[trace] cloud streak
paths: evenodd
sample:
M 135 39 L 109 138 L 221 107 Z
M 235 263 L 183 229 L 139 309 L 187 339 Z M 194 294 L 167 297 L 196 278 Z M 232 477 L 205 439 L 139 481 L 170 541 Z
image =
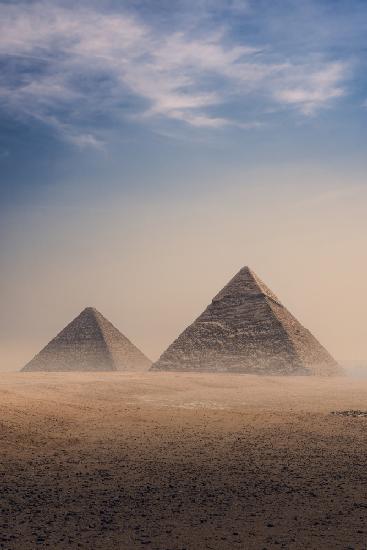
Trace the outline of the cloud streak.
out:
M 78 7 L 72 10 L 49 2 L 28 4 L 0 4 L 0 58 L 4 67 L 0 81 L 0 105 L 17 116 L 37 120 L 55 129 L 59 135 L 81 147 L 102 147 L 92 118 L 101 114 L 114 117 L 126 116 L 145 122 L 149 120 L 171 120 L 197 128 L 215 129 L 232 125 L 247 128 L 258 126 L 261 122 L 253 119 L 251 110 L 240 120 L 231 114 L 230 103 L 261 101 L 265 109 L 289 107 L 303 115 L 313 115 L 346 93 L 345 85 L 348 69 L 346 62 L 321 60 L 312 63 L 306 58 L 294 62 L 288 60 L 273 61 L 268 51 L 233 39 L 226 28 L 204 30 L 199 34 L 189 30 L 174 30 L 164 33 L 130 13 L 99 11 L 95 8 Z M 246 15 L 247 3 L 237 1 L 231 6 Z
M 306 82 L 303 76 L 294 79 L 294 84 L 290 83 L 289 86 L 279 90 L 276 94 L 278 100 L 287 104 L 296 106 L 304 115 L 312 115 L 321 107 L 327 106 L 333 99 L 343 96 L 345 93 L 342 83 L 348 72 L 348 67 L 346 63 L 339 62 L 330 63 L 319 70 L 311 71 Z

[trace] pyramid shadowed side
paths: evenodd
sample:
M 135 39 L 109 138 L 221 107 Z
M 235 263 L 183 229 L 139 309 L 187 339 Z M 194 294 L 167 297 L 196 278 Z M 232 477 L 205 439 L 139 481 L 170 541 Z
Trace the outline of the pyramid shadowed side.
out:
M 308 374 L 315 375 L 323 375 L 328 376 L 343 375 L 344 371 L 338 363 L 320 343 L 311 332 L 307 329 L 284 307 L 277 303 L 271 302 L 269 304 L 277 318 L 281 323 L 288 336 L 297 355 L 306 369 Z
M 340 369 L 337 363 L 310 333 L 286 310 L 272 291 L 247 267 L 243 267 L 213 299 L 211 304 L 206 309 L 168 348 L 153 366 L 151 370 L 170 370 L 239 372 L 259 374 L 294 375 L 322 374 L 329 375 L 340 374 Z
M 35 356 L 22 370 L 27 371 L 84 371 L 147 370 L 151 364 L 150 360 L 123 335 L 101 314 L 95 308 L 87 307 Z
M 135 371 L 145 371 L 149 369 L 153 362 L 142 352 L 124 335 L 109 321 L 100 313 L 95 309 L 95 314 L 101 330 L 104 340 L 111 355 L 116 370 L 122 371 L 126 370 Z

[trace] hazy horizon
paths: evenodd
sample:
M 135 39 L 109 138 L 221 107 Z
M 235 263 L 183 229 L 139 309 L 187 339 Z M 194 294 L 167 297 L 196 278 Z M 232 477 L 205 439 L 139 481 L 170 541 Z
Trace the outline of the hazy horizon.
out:
M 2 260 L 0 338 L 0 371 L 19 369 L 86 306 L 94 306 L 153 360 L 200 314 L 213 297 L 244 264 L 250 266 L 304 326 L 308 328 L 337 360 L 367 361 L 366 318 L 367 294 L 366 139 L 367 98 L 365 62 L 367 6 L 362 0 L 254 1 L 250 0 L 156 1 L 80 1 L 76 6 L 68 0 L 16 1 L 0 1 L 0 174 L 0 243 Z

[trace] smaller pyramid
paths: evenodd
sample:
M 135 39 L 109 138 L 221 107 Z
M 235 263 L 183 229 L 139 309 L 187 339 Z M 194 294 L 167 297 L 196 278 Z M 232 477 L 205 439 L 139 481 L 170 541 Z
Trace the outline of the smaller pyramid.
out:
M 142 371 L 150 369 L 151 361 L 97 310 L 91 307 L 87 307 L 54 338 L 28 363 L 23 367 L 22 371 Z
M 178 337 L 152 366 L 152 370 L 231 372 L 283 375 L 340 375 L 342 371 L 337 363 L 311 333 L 299 323 L 295 317 L 287 310 L 275 295 L 250 268 L 244 266 L 215 297 L 203 313 L 188 327 Z

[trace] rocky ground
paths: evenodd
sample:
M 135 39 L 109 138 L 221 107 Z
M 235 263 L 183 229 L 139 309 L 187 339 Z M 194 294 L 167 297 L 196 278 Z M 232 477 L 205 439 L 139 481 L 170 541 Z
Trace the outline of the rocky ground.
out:
M 0 376 L 0 548 L 9 549 L 49 548 L 190 550 L 213 549 L 363 549 L 367 548 L 367 418 L 362 414 L 332 414 L 339 411 L 367 411 L 367 380 L 264 377 L 216 374 L 150 373 L 145 374 L 99 373 L 8 373 Z

